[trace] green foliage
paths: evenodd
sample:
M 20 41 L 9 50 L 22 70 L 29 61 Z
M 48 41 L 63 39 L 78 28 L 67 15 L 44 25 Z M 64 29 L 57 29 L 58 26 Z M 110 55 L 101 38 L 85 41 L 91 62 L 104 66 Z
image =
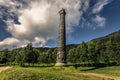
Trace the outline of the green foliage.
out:
M 9 62 L 10 56 L 10 51 L 9 53 L 8 49 L 6 49 L 0 52 L 0 63 L 5 63 Z
M 19 53 L 18 52 L 15 58 L 16 62 L 20 64 L 20 66 L 23 66 L 26 61 L 26 55 L 22 49 Z
M 90 41 L 86 43 L 83 41 L 81 44 L 77 45 L 68 45 L 66 49 L 67 55 L 67 62 L 70 63 L 78 63 L 89 66 L 103 66 L 116 65 L 120 65 L 120 30 L 107 36 L 95 39 Z M 57 48 L 33 48 L 31 43 L 25 47 L 12 50 L 11 51 L 7 49 L 2 51 L 0 51 L 0 63 L 7 64 L 18 64 L 22 66 L 25 66 L 25 63 L 31 64 L 40 63 L 56 63 L 57 49 Z

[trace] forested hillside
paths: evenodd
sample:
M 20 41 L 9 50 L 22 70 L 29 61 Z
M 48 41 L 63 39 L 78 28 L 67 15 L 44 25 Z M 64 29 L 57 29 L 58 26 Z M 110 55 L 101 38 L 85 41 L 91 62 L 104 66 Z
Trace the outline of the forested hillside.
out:
M 68 45 L 67 48 L 67 62 L 70 63 L 78 64 L 84 66 L 105 66 L 116 65 L 120 65 L 120 30 L 118 31 L 103 37 L 92 40 L 88 42 L 84 42 L 84 41 L 80 44 L 76 44 Z M 18 64 L 22 66 L 25 66 L 26 63 L 31 64 L 40 63 L 38 64 L 46 63 L 50 64 L 51 63 L 56 63 L 56 60 L 57 48 L 33 48 L 31 43 L 26 46 L 27 47 L 21 48 L 20 48 L 12 50 L 8 50 L 8 49 L 0 51 L 0 63 L 10 65 Z

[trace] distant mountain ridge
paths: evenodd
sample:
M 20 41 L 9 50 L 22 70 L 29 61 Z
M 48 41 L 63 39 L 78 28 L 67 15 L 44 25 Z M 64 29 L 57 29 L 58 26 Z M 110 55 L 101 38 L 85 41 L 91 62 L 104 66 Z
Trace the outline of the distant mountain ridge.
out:
M 98 40 L 104 41 L 108 41 L 113 38 L 114 40 L 115 35 L 118 35 L 119 41 L 120 39 L 120 30 L 119 30 L 117 31 L 116 31 L 105 36 L 93 39 L 92 40 L 87 42 L 88 43 L 92 41 L 95 42 Z M 68 48 L 71 48 L 76 47 L 81 44 L 70 44 L 65 46 Z M 46 49 L 46 50 L 51 48 L 47 47 L 43 48 L 45 47 L 38 47 L 40 48 L 36 48 L 40 50 L 42 49 Z M 56 46 L 55 48 L 57 48 Z M 53 47 L 52 49 L 54 49 Z
M 112 37 L 117 34 L 119 34 L 120 36 L 120 30 L 119 30 L 115 32 L 114 32 L 102 37 L 96 38 L 90 41 L 96 41 L 96 40 L 105 38 Z
M 94 39 L 88 42 L 84 42 L 84 41 L 80 44 L 73 44 L 67 45 L 66 52 L 67 62 L 73 64 L 78 63 L 82 66 L 109 66 L 120 65 L 120 30 L 105 36 Z M 24 63 L 32 63 L 30 64 L 39 63 L 56 63 L 57 53 L 57 48 L 38 47 L 36 48 L 32 46 L 32 42 L 25 47 L 18 48 L 13 50 L 8 50 L 8 49 L 1 51 L 0 52 L 0 63 L 7 64 L 5 63 L 9 63 L 13 64 L 16 63 L 22 66 L 26 64 Z

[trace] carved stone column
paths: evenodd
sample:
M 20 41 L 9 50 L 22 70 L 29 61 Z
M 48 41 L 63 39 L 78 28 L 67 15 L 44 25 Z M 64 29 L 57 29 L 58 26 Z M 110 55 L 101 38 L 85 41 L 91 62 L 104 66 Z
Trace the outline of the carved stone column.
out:
M 65 22 L 65 16 L 66 14 L 65 9 L 63 9 L 59 11 L 60 17 L 59 31 L 59 35 L 58 46 L 57 58 L 57 62 L 55 66 L 65 66 L 66 64 L 66 35 Z

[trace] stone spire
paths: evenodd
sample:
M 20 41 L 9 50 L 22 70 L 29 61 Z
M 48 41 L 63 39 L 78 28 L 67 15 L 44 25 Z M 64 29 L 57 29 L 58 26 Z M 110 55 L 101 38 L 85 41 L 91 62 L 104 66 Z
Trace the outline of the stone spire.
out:
M 59 31 L 59 35 L 58 46 L 57 58 L 57 62 L 55 66 L 65 66 L 66 64 L 66 36 L 65 23 L 65 16 L 66 14 L 65 9 L 63 9 L 59 11 L 60 17 Z

